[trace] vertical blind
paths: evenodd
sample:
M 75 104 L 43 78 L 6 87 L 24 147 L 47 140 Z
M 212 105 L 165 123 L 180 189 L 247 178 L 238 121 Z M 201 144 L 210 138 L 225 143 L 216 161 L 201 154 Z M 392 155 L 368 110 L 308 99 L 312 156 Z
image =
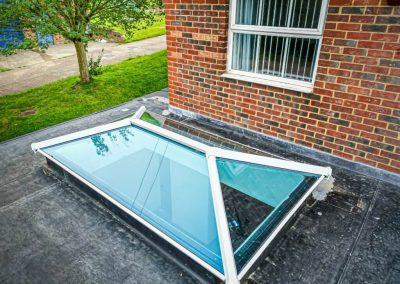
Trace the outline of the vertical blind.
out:
M 239 30 L 233 30 L 232 61 L 231 68 L 235 70 L 296 80 L 311 82 L 313 78 L 314 67 L 316 62 L 320 37 L 306 35 L 318 29 L 323 0 L 290 0 L 286 1 L 280 0 L 236 0 L 235 25 L 242 25 Z M 296 33 L 290 33 L 294 30 L 302 30 L 301 36 Z M 274 33 L 268 33 L 269 29 L 274 29 Z M 246 26 L 253 27 L 246 32 Z

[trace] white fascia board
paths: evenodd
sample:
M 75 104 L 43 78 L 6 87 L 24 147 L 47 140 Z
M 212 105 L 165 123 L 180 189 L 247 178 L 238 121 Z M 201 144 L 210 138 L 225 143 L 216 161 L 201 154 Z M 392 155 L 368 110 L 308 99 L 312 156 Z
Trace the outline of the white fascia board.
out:
M 136 118 L 134 118 L 130 120 L 131 124 L 139 127 L 149 131 L 150 132 L 154 133 L 171 140 L 184 145 L 188 147 L 204 153 L 211 151 L 213 147 L 207 145 L 176 133 L 171 131 Z
M 40 149 L 51 146 L 74 140 L 89 136 L 119 128 L 131 125 L 129 119 L 122 120 L 107 124 L 87 129 L 69 134 L 50 139 L 43 141 L 31 144 L 32 150 L 36 152 Z
M 231 239 L 229 230 L 228 221 L 227 217 L 221 189 L 218 171 L 217 167 L 215 154 L 211 151 L 207 153 L 207 159 L 210 183 L 211 187 L 212 196 L 213 204 L 215 215 L 220 247 L 222 260 L 226 282 L 230 284 L 239 284 L 239 282 Z
M 160 237 L 165 240 L 178 249 L 183 253 L 192 259 L 207 270 L 209 271 L 221 280 L 223 281 L 227 280 L 225 276 L 213 267 L 193 253 L 184 247 L 176 241 L 141 217 L 126 207 L 110 196 L 93 184 L 70 169 L 54 158 L 38 148 L 38 152 L 53 162 L 71 175 L 109 201 L 127 214 L 132 217 L 138 221 L 143 225 L 148 228 Z
M 312 174 L 320 175 L 325 177 L 329 177 L 332 173 L 332 169 L 329 167 L 323 167 L 286 160 L 250 154 L 238 152 L 217 148 L 214 149 L 214 150 L 217 157 L 222 158 L 256 164 L 294 171 Z

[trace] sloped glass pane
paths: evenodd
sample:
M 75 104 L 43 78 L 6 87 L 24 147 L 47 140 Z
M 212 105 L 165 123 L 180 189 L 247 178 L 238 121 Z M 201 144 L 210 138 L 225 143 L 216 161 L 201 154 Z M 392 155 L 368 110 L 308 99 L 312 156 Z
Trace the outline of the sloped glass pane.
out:
M 205 155 L 187 147 L 137 127 L 130 126 L 42 149 L 47 153 L 67 167 L 125 206 L 173 239 L 217 270 L 223 273 L 222 263 L 210 186 L 207 164 Z
M 237 161 L 218 158 L 217 163 L 223 197 L 225 205 L 230 233 L 238 271 L 240 271 L 243 267 L 260 247 L 286 213 L 311 186 L 316 181 L 318 176 L 253 164 Z

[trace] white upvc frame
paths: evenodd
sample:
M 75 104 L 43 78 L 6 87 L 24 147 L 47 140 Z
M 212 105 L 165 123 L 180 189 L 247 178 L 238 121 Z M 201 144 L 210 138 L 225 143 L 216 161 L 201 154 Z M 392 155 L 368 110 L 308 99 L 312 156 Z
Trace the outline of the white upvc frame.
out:
M 227 283 L 238 284 L 272 241 L 273 239 L 296 212 L 306 199 L 320 182 L 331 175 L 332 171 L 330 167 L 322 167 L 285 160 L 232 151 L 210 146 L 160 127 L 156 126 L 144 121 L 140 120 L 141 115 L 145 112 L 145 108 L 141 107 L 131 118 L 77 132 L 40 142 L 31 144 L 32 150 L 41 154 L 50 160 L 83 183 L 95 191 L 103 197 L 161 237 L 221 280 Z M 42 150 L 44 148 L 68 142 L 123 127 L 131 126 L 130 125 L 136 126 L 161 136 L 199 151 L 206 155 L 208 169 L 213 203 L 221 252 L 222 261 L 224 272 L 223 274 L 154 226 L 106 193 L 99 188 L 76 173 Z M 308 190 L 272 232 L 239 273 L 237 272 L 226 212 L 222 194 L 216 160 L 218 158 L 222 158 L 283 169 L 319 175 L 320 177 Z
M 308 93 L 312 92 L 314 87 L 318 65 L 318 61 L 320 54 L 322 44 L 323 32 L 325 25 L 325 21 L 327 13 L 328 4 L 329 0 L 322 0 L 322 5 L 317 29 L 277 27 L 254 25 L 242 25 L 236 24 L 236 12 L 237 0 L 230 0 L 229 17 L 228 40 L 227 65 L 226 72 L 222 76 L 222 77 L 261 84 Z M 290 37 L 313 39 L 319 39 L 318 43 L 315 61 L 313 68 L 312 78 L 311 82 L 309 82 L 293 79 L 270 75 L 259 74 L 254 72 L 241 71 L 232 69 L 233 53 L 233 33 L 238 33 L 275 36 Z M 285 57 L 287 52 L 288 47 L 286 43 L 285 48 Z

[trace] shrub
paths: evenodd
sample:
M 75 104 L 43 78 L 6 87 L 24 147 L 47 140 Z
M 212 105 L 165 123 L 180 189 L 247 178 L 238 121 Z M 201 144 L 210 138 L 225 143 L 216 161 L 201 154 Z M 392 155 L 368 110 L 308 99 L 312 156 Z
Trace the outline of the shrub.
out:
M 93 78 L 93 76 L 99 75 L 103 73 L 103 67 L 101 63 L 102 57 L 103 57 L 104 49 L 102 49 L 100 53 L 97 58 L 98 59 L 95 59 L 92 57 L 91 56 L 88 63 L 90 79 L 91 78 Z

